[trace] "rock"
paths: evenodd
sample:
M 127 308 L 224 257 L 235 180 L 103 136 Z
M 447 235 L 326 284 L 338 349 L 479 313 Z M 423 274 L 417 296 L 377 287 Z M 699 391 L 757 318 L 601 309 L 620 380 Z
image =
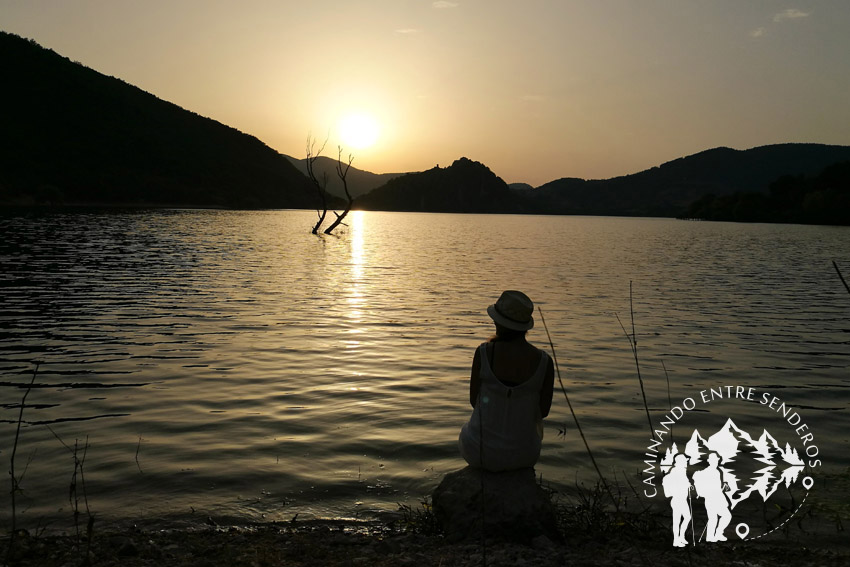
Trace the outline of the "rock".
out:
M 401 548 L 400 544 L 396 541 L 383 539 L 379 541 L 372 546 L 375 552 L 385 555 L 392 555 L 397 554 L 401 552 Z
M 555 548 L 555 544 L 545 535 L 540 535 L 533 538 L 531 542 L 531 547 L 537 550 L 547 551 L 551 550 Z
M 139 555 L 139 551 L 138 548 L 133 540 L 129 538 L 124 538 L 119 545 L 117 552 L 118 557 L 135 557 Z
M 449 541 L 456 542 L 469 538 L 480 537 L 482 517 L 486 537 L 528 543 L 538 536 L 545 536 L 552 540 L 560 540 L 557 529 L 554 508 L 547 493 L 536 481 L 534 470 L 530 468 L 496 473 L 485 471 L 469 466 L 461 470 L 447 474 L 432 494 L 433 510 Z M 482 496 L 482 474 L 484 491 Z

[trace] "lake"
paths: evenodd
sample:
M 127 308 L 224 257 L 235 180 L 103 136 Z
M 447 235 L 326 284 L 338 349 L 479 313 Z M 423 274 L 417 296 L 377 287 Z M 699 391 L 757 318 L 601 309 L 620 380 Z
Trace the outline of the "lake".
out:
M 213 518 L 238 522 L 318 517 L 372 518 L 429 494 L 445 473 L 465 466 L 457 451 L 457 432 L 469 416 L 468 381 L 472 352 L 494 331 L 485 310 L 505 288 L 523 290 L 542 308 L 558 357 L 563 383 L 600 466 L 607 474 L 638 477 L 650 433 L 631 349 L 623 327 L 631 333 L 630 282 L 639 362 L 652 419 L 657 423 L 672 407 L 714 385 L 743 385 L 772 394 L 795 406 L 812 430 L 826 474 L 850 467 L 848 399 L 850 384 L 850 299 L 832 267 L 833 259 L 850 276 L 850 227 L 716 223 L 637 218 L 458 215 L 354 212 L 339 236 L 312 236 L 313 211 L 150 211 L 0 215 L 0 452 L 5 481 L 0 492 L 0 523 L 9 521 L 9 465 L 21 401 L 37 360 L 41 364 L 25 405 L 16 460 L 17 472 L 27 467 L 18 501 L 20 527 L 69 520 L 68 486 L 74 471 L 73 446 L 86 444 L 84 474 L 89 506 L 104 522 Z M 559 490 L 595 480 L 558 382 L 537 473 Z M 700 405 L 701 419 L 730 417 L 752 429 L 766 427 L 781 441 L 799 442 L 798 435 L 766 406 L 727 402 Z M 540 317 L 528 339 L 549 348 Z

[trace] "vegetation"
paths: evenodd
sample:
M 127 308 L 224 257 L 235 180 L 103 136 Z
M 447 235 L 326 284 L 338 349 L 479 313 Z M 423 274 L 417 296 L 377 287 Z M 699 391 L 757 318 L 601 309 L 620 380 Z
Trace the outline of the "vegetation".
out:
M 164 101 L 118 79 L 101 74 L 13 34 L 0 32 L 0 70 L 6 88 L 0 90 L 0 101 L 7 110 L 0 146 L 0 205 L 60 205 L 64 204 L 246 208 L 314 208 L 316 186 L 301 172 L 310 169 L 318 179 L 341 163 L 330 159 L 294 160 L 273 150 L 254 137 Z M 846 224 L 844 190 L 819 185 L 824 179 L 809 179 L 829 165 L 850 160 L 850 147 L 813 144 L 780 144 L 740 151 L 721 147 L 685 157 L 639 173 L 606 180 L 560 179 L 534 189 L 524 184 L 508 185 L 482 164 L 463 157 L 444 169 L 439 167 L 418 173 L 377 175 L 347 167 L 343 189 L 326 198 L 328 207 L 345 206 L 338 198 L 357 198 L 359 208 L 378 210 L 472 213 L 515 213 L 656 216 L 700 216 L 705 218 Z M 783 176 L 788 176 L 772 195 L 767 194 L 769 184 Z
M 82 448 L 76 439 L 73 448 L 64 442 L 48 425 L 47 427 L 56 439 L 68 450 L 74 460 L 74 469 L 70 482 L 68 496 L 73 515 L 75 535 L 74 547 L 83 564 L 89 564 L 94 530 L 95 517 L 89 509 L 84 470 L 86 454 L 89 447 L 88 436 Z M 11 522 L 9 536 L 5 554 L 5 564 L 10 565 L 16 562 L 21 551 L 19 543 L 19 537 L 30 535 L 26 529 L 19 529 L 17 521 L 17 494 L 23 492 L 21 484 L 29 464 L 19 474 L 16 470 L 16 456 L 20 441 L 21 427 L 24 422 L 23 417 L 27 398 L 34 386 L 40 364 L 36 362 L 32 377 L 24 392 L 19 405 L 19 412 L 9 465 L 11 508 Z M 81 501 L 86 515 L 85 544 L 84 550 L 80 522 L 82 514 Z
M 396 210 L 426 212 L 566 214 L 647 216 L 699 216 L 686 211 L 695 200 L 709 194 L 721 204 L 736 201 L 734 195 L 748 191 L 743 208 L 756 209 L 767 194 L 772 182 L 783 175 L 802 177 L 816 174 L 825 167 L 850 158 L 850 147 L 812 144 L 782 144 L 743 151 L 721 148 L 682 158 L 637 174 L 606 180 L 561 179 L 533 189 L 521 184 L 508 185 L 482 164 L 462 157 L 450 166 L 397 177 L 359 199 L 359 207 L 374 210 Z M 837 203 L 832 192 L 809 196 L 807 212 L 819 206 L 825 211 Z M 810 222 L 829 222 L 824 215 L 809 214 Z
M 765 193 L 773 181 L 784 175 L 814 175 L 829 165 L 850 159 L 850 147 L 815 144 L 778 144 L 741 151 L 725 148 L 717 148 L 675 160 L 639 173 L 606 180 L 561 179 L 541 186 L 530 193 L 535 209 L 557 214 L 572 214 L 673 217 L 682 215 L 694 201 L 708 194 L 723 196 L 741 192 Z
M 378 174 L 351 167 L 346 179 L 349 191 L 353 198 L 357 198 L 368 193 L 374 189 L 385 184 L 390 180 L 403 174 L 400 173 L 388 173 Z M 338 160 L 327 156 L 317 155 L 310 165 L 317 178 L 321 179 L 324 175 L 335 176 Z M 290 156 L 286 156 L 293 165 L 306 176 L 308 176 L 307 159 L 298 159 Z M 340 198 L 345 198 L 344 189 L 338 185 L 330 184 L 327 189 L 329 194 Z
M 693 202 L 684 215 L 688 218 L 728 221 L 850 225 L 850 160 L 829 166 L 815 176 L 787 175 L 779 178 L 770 185 L 768 193 L 740 192 L 723 196 L 709 194 Z
M 0 32 L 0 75 L 5 80 L 0 99 L 5 110 L 0 148 L 0 204 L 64 204 L 167 205 L 242 208 L 267 207 L 312 208 L 313 202 L 309 182 L 289 160 L 254 137 L 171 104 L 113 77 L 108 77 L 17 36 Z
M 359 199 L 358 206 L 368 210 L 378 210 L 430 212 L 485 213 L 508 213 L 531 212 L 524 204 L 524 200 L 501 179 L 483 164 L 466 158 L 461 158 L 446 168 L 435 167 L 421 173 L 410 173 L 393 179 Z
M 339 200 L 328 195 L 327 190 L 329 175 L 326 170 L 321 173 L 321 178 L 316 174 L 315 165 L 328 140 L 316 151 L 316 141 L 308 135 L 305 164 L 308 176 L 316 190 L 318 198 L 317 214 L 318 218 L 312 229 L 312 234 L 318 234 L 327 216 L 330 198 L 334 203 Z M 333 211 L 337 218 L 324 230 L 324 234 L 331 234 L 344 220 L 350 211 L 354 201 L 348 185 L 347 178 L 354 157 L 350 155 L 347 164 L 343 165 L 342 158 L 342 149 L 340 145 L 335 171 L 343 186 L 343 191 L 347 201 L 341 214 Z

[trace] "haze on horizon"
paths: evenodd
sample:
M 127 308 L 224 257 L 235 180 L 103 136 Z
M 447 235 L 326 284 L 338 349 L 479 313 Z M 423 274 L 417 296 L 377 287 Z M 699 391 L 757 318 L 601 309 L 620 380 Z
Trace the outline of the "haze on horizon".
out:
M 794 0 L 788 4 L 769 0 L 665 1 L 656 0 L 492 1 L 373 0 L 368 2 L 220 1 L 77 2 L 0 0 L 1 29 L 23 36 L 98 71 L 122 79 L 168 101 L 251 134 L 283 153 L 303 158 L 307 136 L 332 136 L 325 154 L 335 158 L 341 124 L 353 116 L 373 130 L 347 139 L 362 141 L 366 147 L 352 149 L 356 167 L 379 173 L 423 170 L 464 156 L 485 163 L 506 181 L 538 185 L 561 177 L 608 178 L 635 172 L 719 145 L 742 149 L 787 141 L 850 145 L 850 57 L 850 2 Z

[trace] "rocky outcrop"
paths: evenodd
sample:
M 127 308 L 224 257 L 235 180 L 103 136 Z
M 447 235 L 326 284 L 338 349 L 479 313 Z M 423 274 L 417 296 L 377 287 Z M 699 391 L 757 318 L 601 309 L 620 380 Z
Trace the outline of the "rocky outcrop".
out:
M 460 541 L 464 539 L 480 537 L 483 518 L 485 537 L 497 539 L 529 542 L 542 536 L 555 540 L 559 539 L 556 524 L 554 508 L 547 492 L 537 482 L 532 468 L 495 473 L 469 467 L 447 474 L 432 494 L 433 512 L 442 526 L 449 541 Z
M 466 158 L 460 158 L 447 167 L 436 167 L 423 172 L 409 173 L 395 178 L 358 199 L 357 206 L 367 210 L 379 210 L 446 213 L 517 213 L 528 212 L 524 206 L 524 196 L 510 189 L 508 185 L 483 164 Z

